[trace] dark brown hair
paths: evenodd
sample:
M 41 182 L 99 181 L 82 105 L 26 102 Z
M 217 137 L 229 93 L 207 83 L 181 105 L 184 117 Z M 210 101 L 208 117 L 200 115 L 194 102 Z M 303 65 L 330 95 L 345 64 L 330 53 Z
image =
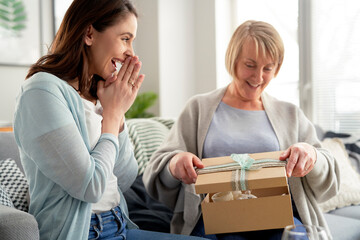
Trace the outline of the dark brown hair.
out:
M 88 47 L 84 41 L 85 35 L 89 26 L 92 25 L 98 32 L 102 32 L 107 28 L 114 25 L 117 21 L 129 14 L 133 14 L 137 17 L 138 16 L 135 8 L 129 0 L 74 0 L 66 12 L 62 22 L 53 42 L 50 47 L 48 54 L 42 57 L 34 64 L 30 67 L 26 79 L 38 72 L 48 72 L 68 82 L 77 79 L 79 82 L 79 87 L 77 90 L 82 94 L 87 95 L 95 78 L 89 80 L 88 65 Z

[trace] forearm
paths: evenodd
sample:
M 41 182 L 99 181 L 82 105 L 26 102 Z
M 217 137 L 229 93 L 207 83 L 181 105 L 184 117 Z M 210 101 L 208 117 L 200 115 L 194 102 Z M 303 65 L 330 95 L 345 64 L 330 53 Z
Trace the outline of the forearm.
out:
M 159 151 L 155 152 L 151 158 L 144 172 L 143 179 L 144 185 L 147 191 L 151 197 L 158 200 L 168 206 L 169 208 L 174 209 L 175 207 L 177 197 L 180 190 L 180 186 L 181 182 L 172 176 L 168 167 L 169 162 L 172 157 L 178 153 L 183 151 L 163 152 L 160 148 Z
M 115 164 L 114 171 L 115 176 L 117 176 L 118 180 L 118 185 L 123 192 L 127 190 L 132 184 L 135 180 L 138 172 L 138 165 L 134 155 L 134 151 L 133 146 L 130 140 L 128 133 L 127 125 L 124 123 L 123 131 L 118 135 L 119 145 L 119 155 L 117 159 Z
M 88 202 L 97 202 L 103 194 L 107 180 L 113 170 L 115 159 L 118 154 L 118 140 L 111 134 L 103 134 L 92 152 L 89 152 L 81 137 L 77 128 L 71 124 L 45 134 L 39 136 L 35 138 L 28 138 L 21 140 L 22 149 L 27 156 L 34 161 L 41 172 L 48 178 L 60 186 L 73 197 Z M 21 129 L 18 134 L 22 134 Z
M 334 158 L 327 150 L 319 148 L 320 149 L 316 149 L 317 155 L 317 160 L 314 167 L 310 173 L 305 176 L 305 178 L 311 188 L 314 195 L 318 202 L 323 202 L 329 199 L 337 194 L 339 190 L 339 169 L 337 163 Z

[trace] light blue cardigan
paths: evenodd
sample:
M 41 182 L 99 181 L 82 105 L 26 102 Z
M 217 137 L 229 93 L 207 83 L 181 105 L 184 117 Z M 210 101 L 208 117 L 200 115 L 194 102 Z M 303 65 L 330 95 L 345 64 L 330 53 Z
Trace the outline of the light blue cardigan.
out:
M 91 204 L 99 201 L 104 191 L 108 176 L 113 171 L 117 177 L 121 199 L 120 206 L 125 214 L 128 221 L 128 228 L 137 228 L 128 218 L 126 202 L 121 192 L 126 191 L 134 181 L 137 175 L 137 163 L 134 157 L 133 150 L 127 131 L 127 126 L 117 137 L 111 134 L 102 134 L 95 148 L 91 152 L 86 123 L 83 103 L 80 96 L 69 84 L 53 75 L 41 72 L 34 75 L 24 83 L 18 96 L 14 120 L 14 133 L 20 151 L 21 159 L 29 185 L 30 201 L 29 213 L 34 215 L 39 225 L 40 239 L 87 239 L 89 230 L 91 214 Z

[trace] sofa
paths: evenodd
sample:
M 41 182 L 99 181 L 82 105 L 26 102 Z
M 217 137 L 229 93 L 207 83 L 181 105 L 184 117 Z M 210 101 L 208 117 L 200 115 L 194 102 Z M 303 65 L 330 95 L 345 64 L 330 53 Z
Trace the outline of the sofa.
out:
M 320 205 L 335 240 L 360 240 L 360 155 L 360 138 L 347 135 L 321 131 L 318 127 L 319 138 L 323 140 L 323 145 L 335 155 L 340 163 L 341 177 L 340 194 Z M 174 121 L 170 119 L 156 117 L 144 119 L 128 119 L 127 123 L 131 140 L 134 146 L 134 152 L 139 166 L 138 177 L 130 189 L 124 195 L 128 204 L 130 218 L 142 229 L 164 232 L 169 232 L 172 213 L 166 206 L 150 198 L 146 192 L 142 180 L 142 174 L 152 153 L 156 150 L 166 137 Z M 34 217 L 27 213 L 27 182 L 24 176 L 13 132 L 0 132 L 0 238 L 6 240 L 31 240 L 39 239 L 39 232 L 37 223 Z

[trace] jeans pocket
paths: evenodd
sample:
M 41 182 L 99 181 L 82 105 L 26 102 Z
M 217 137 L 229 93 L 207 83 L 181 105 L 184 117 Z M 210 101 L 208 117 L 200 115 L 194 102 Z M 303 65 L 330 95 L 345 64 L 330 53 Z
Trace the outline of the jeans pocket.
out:
M 101 232 L 96 225 L 91 225 L 90 227 L 88 239 L 91 240 L 95 240 L 99 238 Z
M 120 236 L 123 238 L 121 239 L 126 239 L 126 221 L 123 217 L 121 210 L 118 208 L 116 209 L 112 209 L 113 213 L 115 217 L 115 221 L 118 225 L 118 231 L 116 232 L 116 236 Z

